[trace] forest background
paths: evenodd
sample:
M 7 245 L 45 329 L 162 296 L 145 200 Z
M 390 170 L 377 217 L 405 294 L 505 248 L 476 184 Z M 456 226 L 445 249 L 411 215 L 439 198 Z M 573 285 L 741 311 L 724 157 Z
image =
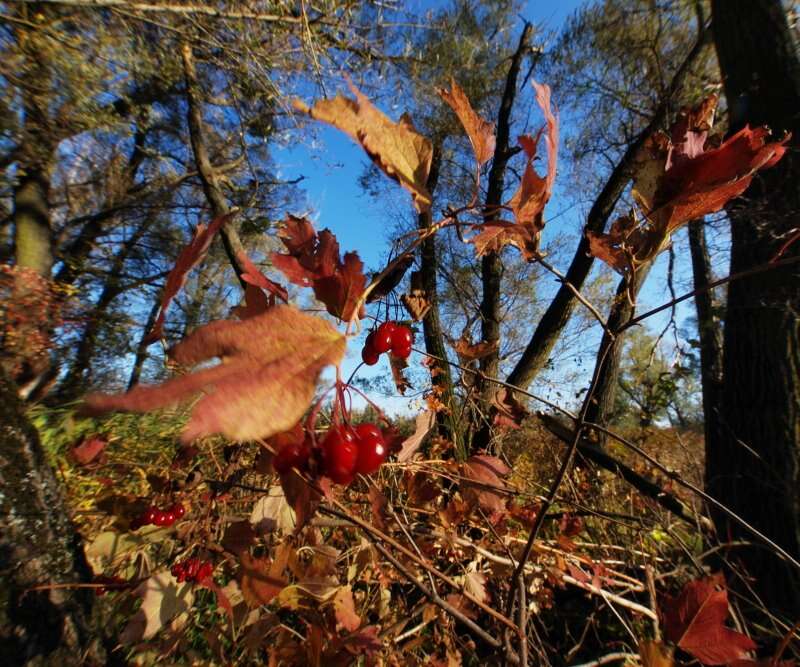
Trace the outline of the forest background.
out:
M 317 664 L 505 661 L 568 664 L 617 660 L 653 665 L 790 660 L 797 640 L 800 507 L 798 498 L 797 181 L 792 180 L 800 82 L 795 3 L 607 0 L 593 3 L 222 3 L 215 5 L 66 0 L 2 3 L 2 204 L 4 435 L 4 650 L 22 663 L 56 659 L 102 662 L 203 661 Z M 348 344 L 339 372 L 323 370 L 312 412 L 321 435 L 345 421 L 380 423 L 397 452 L 377 476 L 345 487 L 315 486 L 325 468 L 306 470 L 309 491 L 297 492 L 296 472 L 276 477 L 271 459 L 290 425 L 238 443 L 211 438 L 177 446 L 179 432 L 191 417 L 186 406 L 151 415 L 81 418 L 84 396 L 162 382 L 177 371 L 165 351 L 209 322 L 232 318 L 253 283 L 311 313 L 343 316 L 349 302 L 318 301 L 273 266 L 274 253 L 286 253 L 289 214 L 331 230 L 343 251 L 358 251 L 367 277 L 393 268 Z M 683 121 L 691 132 L 717 134 L 707 152 L 744 125 L 765 126 L 790 149 L 740 200 L 722 199 L 629 265 L 590 249 L 586 230 L 600 236 L 643 199 L 645 141 Z M 394 121 L 406 111 L 432 148 L 424 182 L 394 184 L 381 154 L 310 118 L 298 104 L 354 92 L 354 85 Z M 529 169 L 554 180 L 539 194 L 535 251 L 517 241 L 478 252 L 471 238 L 527 182 Z M 366 335 L 380 320 L 405 321 L 417 334 L 407 369 L 394 359 L 361 365 Z M 440 92 L 458 87 L 494 131 L 483 158 L 474 133 Z M 167 503 L 189 510 L 174 526 L 150 528 L 136 524 L 148 506 Z M 200 225 L 229 216 L 207 251 L 178 259 Z M 185 585 L 169 567 L 192 559 L 213 565 L 213 575 Z M 184 281 L 157 336 L 148 338 L 167 307 L 162 300 L 170 271 Z M 342 401 L 322 393 L 341 378 L 352 378 Z M 746 184 L 763 163 L 737 171 L 731 182 Z M 537 136 L 540 156 L 532 160 L 521 135 Z M 425 237 L 438 219 L 458 222 Z M 553 106 L 543 100 L 539 82 L 548 84 Z M 718 96 L 716 116 L 701 105 Z M 431 194 L 432 206 L 420 206 L 419 191 Z

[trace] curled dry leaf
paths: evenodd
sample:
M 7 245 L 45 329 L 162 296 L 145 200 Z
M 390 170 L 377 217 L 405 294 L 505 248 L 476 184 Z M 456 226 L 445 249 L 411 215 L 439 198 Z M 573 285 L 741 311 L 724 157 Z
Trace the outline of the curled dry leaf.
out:
M 128 644 L 151 638 L 167 623 L 180 614 L 189 610 L 193 603 L 193 592 L 191 583 L 180 584 L 168 570 L 154 575 L 145 581 L 135 590 L 134 594 L 142 599 L 140 608 L 131 618 L 119 637 L 119 643 Z
M 311 403 L 319 373 L 325 366 L 339 363 L 345 351 L 346 340 L 330 323 L 286 305 L 278 305 L 261 315 L 242 321 L 220 321 L 201 327 L 172 349 L 169 356 L 180 365 L 191 366 L 218 356 L 223 360 L 220 364 L 177 377 L 155 386 L 140 386 L 125 394 L 110 395 L 94 394 L 87 397 L 83 413 L 96 415 L 111 411 L 146 412 L 189 400 L 200 394 L 205 394 L 196 404 L 182 436 L 184 442 L 219 432 L 233 440 L 247 440 L 270 436 L 295 426 Z
M 586 232 L 591 253 L 621 273 L 632 273 L 640 265 L 650 261 L 668 245 L 672 233 L 690 221 L 720 210 L 732 199 L 743 194 L 757 171 L 774 166 L 785 154 L 788 137 L 779 142 L 768 142 L 769 131 L 765 128 L 746 127 L 720 144 L 709 133 L 717 97 L 712 96 L 695 109 L 685 109 L 669 134 L 657 133 L 649 138 L 638 157 L 632 195 L 643 215 L 642 219 L 634 212 L 617 220 L 607 233 Z
M 162 338 L 166 312 L 172 300 L 178 293 L 185 283 L 188 272 L 204 258 L 216 233 L 235 216 L 235 211 L 232 212 L 214 219 L 209 225 L 199 224 L 190 243 L 181 250 L 174 266 L 167 278 L 161 298 L 161 305 L 154 325 L 143 341 L 144 344 L 150 344 Z
M 748 637 L 723 625 L 729 613 L 727 592 L 722 575 L 713 576 L 688 582 L 677 598 L 667 597 L 662 601 L 660 610 L 666 638 L 704 664 L 711 665 L 720 665 L 747 658 L 747 652 L 756 649 L 756 644 Z
M 290 534 L 295 527 L 295 512 L 288 502 L 282 487 L 278 484 L 269 488 L 267 494 L 263 496 L 255 503 L 251 512 L 250 522 L 259 533 L 267 533 L 275 531 L 284 534 Z
M 397 390 L 402 396 L 412 386 L 403 373 L 404 369 L 408 368 L 408 363 L 406 359 L 389 353 L 389 358 L 392 375 Z
M 322 302 L 330 314 L 347 321 L 353 317 L 358 302 L 365 290 L 366 278 L 363 273 L 363 264 L 355 252 L 346 253 L 343 262 L 340 257 L 338 241 L 331 231 L 324 229 L 318 234 L 307 219 L 290 215 L 283 221 L 279 235 L 288 253 L 272 253 L 272 262 L 292 283 L 313 289 L 316 298 Z M 363 307 L 358 314 L 363 318 Z
M 496 410 L 494 417 L 494 425 L 502 428 L 519 428 L 526 417 L 530 414 L 528 410 L 516 397 L 513 391 L 505 387 L 503 387 L 496 392 L 493 399 L 493 405 Z
M 401 449 L 397 456 L 398 462 L 402 463 L 408 461 L 419 448 L 423 440 L 435 423 L 436 413 L 431 410 L 427 410 L 418 414 L 415 419 L 415 432 L 403 441 Z
M 465 332 L 453 345 L 454 349 L 463 362 L 471 361 L 482 358 L 496 351 L 499 347 L 499 341 L 488 342 L 483 340 L 473 345 Z
M 373 288 L 370 292 L 366 300 L 367 303 L 372 303 L 381 299 L 388 295 L 398 286 L 408 269 L 412 266 L 414 259 L 412 254 L 408 253 L 392 261 L 397 262 L 389 273 L 384 276 Z M 374 281 L 379 274 L 375 274 L 370 282 Z
M 342 628 L 348 632 L 354 632 L 361 626 L 361 619 L 355 609 L 355 604 L 350 586 L 342 586 L 336 592 L 333 598 L 333 604 L 337 628 Z
M 285 587 L 287 583 L 282 576 L 282 568 L 278 562 L 265 558 L 256 558 L 246 552 L 241 556 L 240 587 L 245 601 L 252 607 L 257 607 L 271 602 Z
M 475 112 L 463 90 L 451 78 L 451 90 L 440 89 L 438 93 L 457 115 L 472 145 L 478 165 L 482 165 L 492 158 L 495 150 L 495 129 L 494 124 L 486 121 Z
M 348 86 L 356 99 L 338 95 L 332 99 L 320 99 L 310 108 L 302 102 L 295 101 L 295 108 L 317 120 L 328 123 L 341 130 L 361 145 L 373 162 L 388 176 L 397 181 L 411 193 L 416 209 L 421 212 L 430 209 L 431 198 L 426 187 L 433 153 L 430 141 L 417 132 L 409 116 L 405 113 L 396 124 L 373 105 L 349 80 Z
M 510 474 L 510 468 L 497 457 L 486 455 L 475 455 L 468 458 L 461 468 L 466 480 L 462 482 L 465 498 L 472 499 L 484 510 L 492 514 L 500 514 L 506 512 L 506 494 L 501 491 L 507 487 L 502 478 Z
M 106 439 L 98 435 L 86 438 L 70 450 L 70 456 L 79 466 L 87 465 L 93 462 L 101 456 L 109 443 Z
M 284 303 L 288 303 L 288 294 L 286 289 L 281 285 L 267 278 L 245 253 L 241 253 L 236 257 L 246 271 L 240 275 L 242 280 L 255 287 L 265 290 L 274 297 L 280 298 Z
M 518 144 L 523 150 L 527 158 L 525 169 L 518 189 L 508 203 L 516 221 L 492 220 L 475 226 L 477 232 L 469 241 L 475 246 L 476 252 L 479 256 L 489 252 L 497 252 L 506 245 L 511 245 L 517 248 L 526 260 L 533 261 L 538 255 L 539 238 L 544 225 L 543 213 L 545 207 L 551 196 L 556 174 L 559 127 L 558 119 L 551 107 L 550 87 L 533 81 L 532 84 L 536 92 L 536 99 L 545 117 L 546 124 L 535 137 L 526 135 L 519 137 Z M 545 177 L 540 177 L 532 166 L 537 156 L 538 145 L 543 135 L 548 149 L 548 167 Z

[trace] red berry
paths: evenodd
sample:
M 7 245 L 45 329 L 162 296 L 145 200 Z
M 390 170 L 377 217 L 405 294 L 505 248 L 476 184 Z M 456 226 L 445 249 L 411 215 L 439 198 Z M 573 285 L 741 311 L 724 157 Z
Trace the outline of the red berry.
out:
M 358 448 L 355 433 L 347 426 L 334 426 L 328 432 L 322 443 L 322 449 L 325 475 L 336 483 L 347 485 L 352 481 L 358 456 Z
M 408 349 L 410 355 L 410 349 L 413 342 L 413 334 L 409 328 L 404 326 L 396 326 L 392 333 L 392 350 L 396 356 L 409 356 L 401 354 L 401 351 Z
M 387 352 L 393 347 L 393 333 L 397 326 L 392 322 L 383 322 L 374 333 L 374 338 L 372 342 L 372 347 L 378 354 Z
M 410 356 L 411 352 L 411 345 L 407 345 L 409 346 L 397 347 L 393 348 L 393 355 L 402 359 L 406 359 Z
M 279 450 L 273 460 L 273 468 L 280 474 L 287 474 L 294 466 L 300 470 L 305 470 L 307 466 L 310 454 L 309 448 L 303 443 L 290 443 Z
M 197 581 L 201 581 L 211 576 L 213 572 L 213 565 L 209 562 L 205 562 L 200 565 L 196 578 Z
M 379 355 L 371 348 L 365 346 L 362 350 L 362 360 L 367 366 L 372 366 L 378 363 L 379 359 Z
M 175 523 L 176 519 L 176 515 L 173 513 L 171 509 L 166 512 L 165 522 L 164 526 L 171 526 Z
M 155 525 L 160 527 L 167 526 L 167 512 L 161 510 L 157 510 L 155 514 L 154 520 L 153 522 Z
M 377 471 L 386 459 L 388 453 L 381 430 L 374 424 L 368 423 L 358 425 L 355 430 L 358 441 L 358 456 L 355 468 L 356 472 L 367 475 Z
M 151 525 L 155 523 L 155 519 L 158 512 L 158 509 L 154 506 L 150 505 L 144 515 L 144 519 L 145 525 Z
M 185 515 L 186 511 L 185 506 L 181 503 L 176 503 L 169 509 L 175 515 L 176 519 L 180 519 Z

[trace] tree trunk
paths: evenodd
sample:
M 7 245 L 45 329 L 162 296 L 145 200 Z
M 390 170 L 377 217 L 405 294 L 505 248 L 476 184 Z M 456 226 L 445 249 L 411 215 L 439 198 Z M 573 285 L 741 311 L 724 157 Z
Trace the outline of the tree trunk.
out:
M 723 343 L 721 323 L 715 313 L 716 306 L 712 290 L 707 290 L 698 293 L 695 298 L 700 346 L 700 359 L 702 386 L 705 442 L 705 459 L 706 471 L 719 469 L 721 453 L 713 448 L 719 441 L 711 432 L 718 425 L 722 384 Z M 695 290 L 704 289 L 713 279 L 705 235 L 703 220 L 696 220 L 689 223 L 688 232 L 693 274 L 693 286 Z M 706 486 L 710 485 L 707 477 Z
M 191 46 L 185 42 L 182 46 L 182 54 L 188 106 L 187 119 L 194 156 L 204 193 L 215 218 L 228 214 L 230 210 L 220 184 L 218 175 L 211 162 L 205 139 L 206 132 L 202 118 L 200 94 Z M 244 291 L 247 284 L 242 278 L 245 268 L 241 258 L 246 254 L 237 231 L 230 220 L 219 230 L 226 255 Z
M 620 197 L 631 179 L 636 157 L 647 138 L 665 125 L 668 114 L 674 107 L 687 75 L 700 60 L 710 40 L 710 30 L 705 29 L 699 35 L 696 43 L 676 72 L 665 95 L 647 126 L 629 146 L 609 177 L 588 214 L 586 230 L 602 233 Z M 507 380 L 511 384 L 526 389 L 548 361 L 553 348 L 568 322 L 577 301 L 572 290 L 563 284 L 558 291 L 539 322 L 527 346 Z M 588 240 L 583 235 L 566 274 L 566 281 L 580 291 L 595 260 L 588 252 Z
M 98 628 L 92 624 L 91 617 L 94 596 L 91 590 L 56 586 L 91 581 L 92 575 L 83 555 L 79 537 L 71 522 L 56 480 L 46 460 L 35 429 L 24 416 L 15 388 L 6 375 L 0 370 L 0 517 L 0 649 L 5 665 L 59 665 L 100 664 L 104 663 L 102 647 L 98 645 Z M 40 586 L 55 586 L 36 591 L 30 589 Z
M 498 344 L 496 350 L 480 359 L 479 366 L 481 373 L 475 385 L 479 398 L 478 404 L 472 411 L 472 426 L 476 431 L 471 448 L 486 446 L 491 438 L 491 426 L 490 417 L 492 398 L 497 386 L 484 378 L 498 378 L 500 354 L 499 350 L 500 334 L 500 304 L 503 267 L 500 252 L 488 252 L 483 256 L 481 265 L 482 297 L 480 308 L 482 342 Z M 504 182 L 507 163 L 512 154 L 510 150 L 511 113 L 517 92 L 517 82 L 523 57 L 529 49 L 532 26 L 526 23 L 511 61 L 497 118 L 496 141 L 492 164 L 488 177 L 488 183 L 483 216 L 485 222 L 495 221 L 500 213 L 505 187 Z
M 142 369 L 148 355 L 147 350 L 149 346 L 146 342 L 147 336 L 154 326 L 161 304 L 160 300 L 156 299 L 152 305 L 138 345 L 134 362 L 128 382 L 127 389 L 129 391 L 138 383 L 141 376 Z
M 720 453 L 707 473 L 710 493 L 794 556 L 800 559 L 800 264 L 793 264 L 760 274 L 758 278 L 734 281 L 729 286 L 724 336 L 723 385 L 719 428 L 713 431 L 712 450 Z M 768 262 L 800 226 L 800 59 L 780 0 L 712 0 L 715 40 L 728 104 L 732 133 L 745 125 L 767 125 L 779 136 L 786 131 L 793 132 L 789 150 L 777 166 L 756 177 L 742 200 L 729 208 L 732 235 L 731 274 Z M 770 612 L 784 614 L 791 623 L 800 618 L 800 572 L 761 545 L 734 550 L 730 556 L 740 562 L 754 579 L 754 589 Z M 718 532 L 726 539 L 753 539 L 740 525 L 718 515 Z M 800 242 L 787 247 L 783 257 L 800 256 Z
M 423 288 L 430 307 L 422 322 L 426 353 L 447 360 L 447 352 L 444 342 L 439 315 L 438 289 L 437 285 L 438 259 L 436 236 L 432 234 L 422 242 L 420 249 L 420 272 Z M 431 381 L 434 388 L 438 388 L 440 400 L 448 410 L 437 413 L 437 425 L 442 436 L 453 441 L 457 452 L 461 451 L 461 441 L 455 414 L 456 407 L 454 399 L 452 374 L 449 364 L 445 361 L 431 366 Z M 429 193 L 433 196 L 438 182 L 442 153 L 441 141 L 434 142 L 431 167 L 426 186 Z M 418 228 L 423 231 L 432 225 L 432 208 L 418 215 Z
M 612 413 L 619 375 L 622 347 L 623 349 L 624 332 L 618 332 L 634 315 L 636 297 L 640 291 L 652 267 L 652 262 L 639 266 L 632 278 L 623 277 L 618 286 L 614 302 L 607 319 L 607 329 L 615 334 L 613 339 L 604 331 L 596 359 L 597 377 L 592 400 L 587 410 L 585 419 L 588 422 L 606 425 Z M 602 447 L 606 439 L 604 434 L 596 433 L 597 444 Z

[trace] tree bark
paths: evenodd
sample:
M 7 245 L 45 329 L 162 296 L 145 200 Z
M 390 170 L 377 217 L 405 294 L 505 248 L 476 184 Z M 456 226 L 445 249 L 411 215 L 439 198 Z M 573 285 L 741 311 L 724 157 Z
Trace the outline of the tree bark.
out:
M 673 108 L 687 76 L 699 61 L 710 41 L 711 31 L 705 28 L 699 35 L 695 44 L 675 73 L 666 93 L 647 126 L 629 146 L 611 173 L 602 190 L 594 202 L 588 215 L 586 229 L 599 233 L 604 230 L 609 218 L 632 176 L 636 157 L 647 138 L 666 124 L 668 114 Z M 577 301 L 573 291 L 562 284 L 537 326 L 519 361 L 507 379 L 509 383 L 526 389 L 548 361 L 553 348 L 569 320 Z M 587 238 L 583 235 L 566 274 L 566 282 L 581 290 L 595 259 L 590 255 Z
M 92 621 L 93 592 L 85 588 L 55 587 L 32 591 L 33 587 L 67 585 L 90 581 L 92 576 L 56 480 L 47 462 L 35 429 L 24 416 L 14 385 L 0 369 L 0 522 L 0 652 L 6 665 L 58 665 L 101 664 L 105 662 L 102 648 L 98 643 L 99 629 Z
M 214 219 L 231 212 L 221 187 L 218 175 L 211 162 L 205 140 L 205 130 L 202 114 L 199 86 L 191 46 L 186 42 L 182 46 L 182 55 L 188 107 L 187 119 L 194 156 L 205 196 L 211 208 Z M 241 257 L 246 255 L 244 247 L 232 222 L 227 222 L 219 231 L 226 255 L 244 291 L 247 284 L 242 278 L 245 270 Z
M 156 299 L 152 305 L 138 345 L 134 362 L 128 382 L 127 389 L 129 391 L 138 383 L 141 376 L 141 372 L 148 355 L 147 350 L 149 345 L 145 342 L 149 333 L 152 329 L 155 323 L 161 304 L 160 300 Z
M 700 359 L 705 440 L 705 458 L 706 472 L 719 469 L 721 453 L 713 448 L 719 442 L 712 432 L 719 422 L 720 399 L 722 390 L 723 352 L 722 326 L 715 312 L 717 307 L 711 290 L 699 291 L 695 298 L 700 348 Z M 704 224 L 702 220 L 695 220 L 689 223 L 688 232 L 693 275 L 693 286 L 695 290 L 703 290 L 713 279 L 705 234 Z M 710 481 L 706 478 L 707 487 Z
M 422 241 L 420 248 L 420 272 L 423 288 L 430 307 L 422 323 L 426 352 L 435 358 L 448 359 L 441 328 L 439 309 L 437 280 L 438 268 L 438 254 L 435 234 Z M 456 451 L 460 451 L 461 441 L 455 414 L 456 405 L 454 399 L 452 374 L 449 364 L 445 361 L 431 366 L 431 381 L 433 386 L 439 390 L 439 399 L 448 409 L 437 413 L 437 426 L 442 436 L 453 440 Z M 442 153 L 441 140 L 433 144 L 433 154 L 429 176 L 426 185 L 428 192 L 433 196 L 438 182 Z M 432 225 L 432 207 L 418 216 L 418 228 L 423 231 Z
M 712 451 L 720 453 L 707 472 L 710 493 L 785 549 L 795 558 L 800 558 L 800 265 L 792 264 L 761 274 L 758 278 L 735 281 L 729 285 L 724 336 L 723 384 L 719 427 L 713 433 Z M 800 226 L 800 58 L 780 0 L 712 0 L 715 41 L 730 115 L 730 129 L 733 133 L 745 125 L 770 127 L 779 137 L 788 130 L 793 134 L 788 152 L 776 166 L 758 175 L 742 199 L 728 208 L 731 221 L 731 274 L 768 262 Z M 785 615 L 791 623 L 800 617 L 800 572 L 765 548 L 757 546 L 735 550 L 732 554 L 755 580 L 754 589 L 770 612 Z M 751 539 L 741 527 L 717 515 L 718 533 L 728 539 Z M 783 257 L 799 256 L 800 242 L 787 247 Z
M 621 279 L 606 323 L 608 331 L 614 333 L 614 337 L 609 336 L 607 332 L 603 334 L 596 358 L 597 377 L 592 400 L 587 409 L 585 420 L 588 422 L 606 425 L 612 413 L 618 382 L 624 335 L 618 331 L 634 316 L 636 297 L 640 291 L 652 267 L 652 262 L 639 266 L 632 278 L 625 277 Z M 606 438 L 604 434 L 597 433 L 597 445 L 603 447 Z

